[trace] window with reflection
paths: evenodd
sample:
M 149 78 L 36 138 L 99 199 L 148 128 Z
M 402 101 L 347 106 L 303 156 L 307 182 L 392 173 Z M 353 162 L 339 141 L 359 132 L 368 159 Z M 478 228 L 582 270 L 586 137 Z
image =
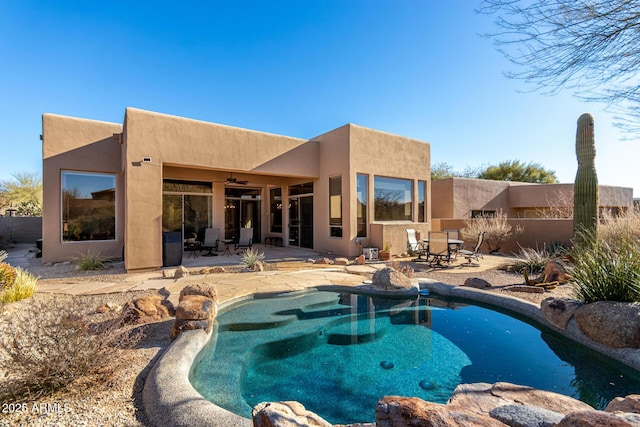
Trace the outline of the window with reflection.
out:
M 426 214 L 426 181 L 418 181 L 418 222 L 426 222 L 427 215 Z
M 377 221 L 410 221 L 412 218 L 412 180 L 374 176 L 374 219 Z
M 367 176 L 362 174 L 357 174 L 356 179 L 356 186 L 357 204 L 356 208 L 357 212 L 357 237 L 367 237 L 367 192 L 368 194 Z
M 329 205 L 330 237 L 342 237 L 343 233 L 342 224 L 342 183 L 341 176 L 329 177 Z
M 63 171 L 61 176 L 62 198 L 62 241 L 84 241 L 115 240 L 116 208 L 115 203 L 116 181 L 116 174 L 107 174 Z

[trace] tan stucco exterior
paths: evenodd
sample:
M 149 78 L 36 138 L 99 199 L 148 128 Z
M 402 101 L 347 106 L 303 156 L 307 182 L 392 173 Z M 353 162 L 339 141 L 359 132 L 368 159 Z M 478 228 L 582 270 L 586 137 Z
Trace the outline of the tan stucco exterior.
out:
M 68 260 L 86 253 L 87 249 L 85 242 L 68 242 L 63 244 L 61 234 L 61 170 L 86 171 L 116 174 L 116 240 L 96 242 L 92 247 L 108 257 L 121 257 L 124 239 L 124 184 L 121 171 L 121 147 L 114 135 L 122 132 L 122 125 L 50 114 L 46 114 L 42 116 L 43 164 L 43 262 Z
M 269 205 L 267 201 L 269 187 L 281 187 L 285 199 L 289 186 L 313 181 L 313 249 L 349 256 L 359 255 L 362 246 L 383 246 L 382 238 L 406 242 L 404 228 L 410 226 L 427 230 L 430 212 L 426 214 L 426 221 L 418 224 L 413 221 L 395 221 L 377 224 L 375 229 L 387 226 L 395 231 L 400 224 L 402 232 L 377 234 L 369 230 L 366 238 L 356 245 L 356 173 L 369 176 L 368 197 L 368 225 L 373 226 L 374 176 L 409 179 L 413 185 L 413 198 L 417 201 L 417 181 L 425 181 L 427 190 L 426 203 L 430 205 L 430 147 L 427 143 L 349 124 L 308 140 L 242 129 L 130 108 L 126 108 L 123 125 L 48 114 L 43 115 L 43 162 L 45 195 L 43 213 L 43 261 L 48 262 L 61 261 L 98 247 L 105 256 L 120 257 L 124 251 L 125 265 L 128 270 L 155 268 L 162 265 L 163 180 L 168 179 L 212 182 L 212 224 L 225 232 L 225 180 L 231 172 L 235 178 L 248 181 L 247 187 L 259 190 L 262 195 L 262 216 L 260 236 L 271 234 L 268 229 Z M 104 242 L 62 242 L 60 227 L 61 192 L 60 175 L 65 170 L 116 173 L 116 240 Z M 329 177 L 342 176 L 342 237 L 330 237 L 328 184 Z M 284 209 L 282 241 L 287 245 L 287 213 Z M 418 206 L 414 202 L 412 216 L 417 221 Z M 398 243 L 396 252 L 403 252 L 405 245 Z
M 546 245 L 553 243 L 569 245 L 573 236 L 573 222 L 571 218 L 571 212 L 573 201 L 573 184 L 537 184 L 462 178 L 448 178 L 432 182 L 432 228 L 436 230 L 453 229 L 461 229 L 465 227 L 465 220 L 469 220 L 473 211 L 501 211 L 507 215 L 508 221 L 513 227 L 521 226 L 525 231 L 512 241 L 504 243 L 501 247 L 502 252 L 518 252 L 520 247 L 542 248 Z M 599 203 L 602 210 L 609 209 L 617 213 L 633 207 L 633 188 L 599 185 Z

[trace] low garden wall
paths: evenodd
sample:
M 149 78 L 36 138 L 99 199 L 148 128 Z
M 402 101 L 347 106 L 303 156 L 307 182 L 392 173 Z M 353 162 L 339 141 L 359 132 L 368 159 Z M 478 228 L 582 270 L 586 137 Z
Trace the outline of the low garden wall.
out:
M 520 247 L 525 247 L 542 249 L 547 245 L 555 244 L 570 245 L 573 234 L 573 219 L 554 219 L 532 218 L 523 219 L 517 218 L 508 218 L 508 222 L 515 230 L 518 225 L 523 228 L 524 232 L 511 240 L 503 243 L 500 248 L 500 252 L 506 254 L 519 253 Z M 470 221 L 472 220 L 452 219 L 434 219 L 432 222 L 432 230 L 461 229 L 465 227 L 465 221 Z M 464 241 L 468 244 L 472 244 L 476 242 Z
M 32 243 L 35 245 L 35 241 L 42 238 L 42 217 L 0 217 L 0 243 L 4 242 L 23 243 Z

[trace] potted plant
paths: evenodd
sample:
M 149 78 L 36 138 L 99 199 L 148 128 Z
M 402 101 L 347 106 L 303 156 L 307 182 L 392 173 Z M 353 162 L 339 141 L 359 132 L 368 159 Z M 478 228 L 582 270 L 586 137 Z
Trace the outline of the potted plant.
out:
M 379 259 L 383 261 L 387 261 L 391 258 L 391 254 L 390 250 L 392 245 L 388 241 L 384 243 L 383 248 L 379 253 Z

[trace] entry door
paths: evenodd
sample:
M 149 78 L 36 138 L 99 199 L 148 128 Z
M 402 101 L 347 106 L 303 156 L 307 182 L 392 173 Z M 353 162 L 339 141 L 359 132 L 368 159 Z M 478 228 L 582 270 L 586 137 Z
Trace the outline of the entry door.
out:
M 302 196 L 289 199 L 289 245 L 307 248 L 313 248 L 313 196 Z

